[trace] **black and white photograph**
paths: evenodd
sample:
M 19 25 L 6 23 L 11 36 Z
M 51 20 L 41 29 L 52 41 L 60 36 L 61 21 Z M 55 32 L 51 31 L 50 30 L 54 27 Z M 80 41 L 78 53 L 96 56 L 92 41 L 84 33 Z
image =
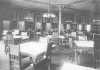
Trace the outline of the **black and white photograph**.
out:
M 100 0 L 0 0 L 0 70 L 100 70 Z

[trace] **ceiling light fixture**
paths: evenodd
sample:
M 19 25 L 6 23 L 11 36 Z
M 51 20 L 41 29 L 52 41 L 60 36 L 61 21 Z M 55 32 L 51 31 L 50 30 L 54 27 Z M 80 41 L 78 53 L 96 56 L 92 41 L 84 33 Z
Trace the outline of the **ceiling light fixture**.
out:
M 51 0 L 48 0 L 48 12 L 43 14 L 43 17 L 48 18 L 55 18 L 56 16 L 56 15 L 50 12 Z

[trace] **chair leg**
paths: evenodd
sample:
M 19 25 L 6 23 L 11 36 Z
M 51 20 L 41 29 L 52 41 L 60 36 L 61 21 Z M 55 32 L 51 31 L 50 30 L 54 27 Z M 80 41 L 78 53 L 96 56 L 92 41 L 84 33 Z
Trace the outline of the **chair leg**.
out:
M 35 64 L 32 57 L 30 57 L 31 63 L 33 65 L 32 70 L 35 70 Z

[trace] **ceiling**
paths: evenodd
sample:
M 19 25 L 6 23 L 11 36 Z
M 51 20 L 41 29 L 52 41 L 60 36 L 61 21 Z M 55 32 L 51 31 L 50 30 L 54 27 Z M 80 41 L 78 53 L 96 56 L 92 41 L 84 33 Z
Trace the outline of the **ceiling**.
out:
M 48 6 L 50 6 L 50 10 L 54 11 L 58 11 L 58 8 L 60 4 L 61 6 L 63 11 L 66 12 L 80 11 L 95 12 L 100 12 L 100 7 L 99 9 L 100 5 L 100 0 L 0 0 L 1 3 L 9 3 L 11 6 L 16 7 L 28 8 L 33 9 L 39 9 L 48 10 Z

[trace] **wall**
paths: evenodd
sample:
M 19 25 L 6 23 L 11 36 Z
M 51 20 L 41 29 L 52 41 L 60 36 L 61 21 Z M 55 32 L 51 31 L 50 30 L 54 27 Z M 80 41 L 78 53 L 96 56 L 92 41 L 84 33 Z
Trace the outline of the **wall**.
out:
M 2 26 L 3 28 L 2 21 L 5 20 L 11 20 L 11 21 L 15 19 L 22 19 L 23 17 L 23 16 L 27 15 L 25 14 L 31 11 L 27 9 L 22 10 L 24 9 L 22 8 L 13 6 L 7 3 L 8 4 L 4 3 L 1 3 L 0 1 L 0 36 L 1 38 L 1 34 L 3 29 Z

